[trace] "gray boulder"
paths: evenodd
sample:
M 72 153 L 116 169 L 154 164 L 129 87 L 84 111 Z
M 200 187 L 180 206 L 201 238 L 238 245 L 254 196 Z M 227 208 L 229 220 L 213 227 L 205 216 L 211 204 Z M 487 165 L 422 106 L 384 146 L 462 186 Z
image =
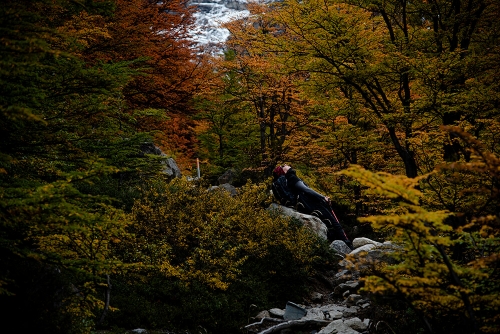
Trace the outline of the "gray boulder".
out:
M 163 166 L 162 172 L 168 176 L 174 178 L 178 178 L 182 177 L 182 174 L 174 159 L 170 157 L 168 159 L 166 154 L 158 147 L 151 143 L 143 143 L 140 148 L 140 156 L 145 157 L 147 154 L 152 155 L 156 155 L 166 159 L 164 159 L 161 162 Z
M 283 318 L 284 314 L 285 314 L 285 310 L 284 310 L 277 308 L 273 308 L 268 311 L 271 316 L 272 317 L 279 318 Z
M 348 319 L 344 321 L 344 324 L 349 327 L 355 330 L 360 331 L 367 329 L 369 322 L 369 321 L 365 323 L 358 318 L 357 317 L 353 317 L 355 318 Z
M 335 251 L 335 252 L 343 257 L 351 252 L 351 249 L 347 246 L 345 242 L 341 240 L 334 240 L 330 245 L 329 247 Z
M 366 269 L 372 264 L 380 262 L 384 262 L 392 264 L 396 262 L 390 255 L 391 253 L 402 250 L 403 248 L 390 242 L 385 242 L 376 244 L 368 243 L 356 249 L 349 254 L 361 263 L 360 269 L 364 268 Z
M 349 306 L 355 306 L 358 301 L 362 300 L 362 296 L 357 294 L 351 294 L 347 297 L 346 301 L 346 305 Z
M 369 243 L 357 248 L 350 253 L 351 255 L 355 256 L 359 256 L 360 253 L 364 252 L 368 252 L 377 247 L 375 244 L 371 244 Z
M 318 334 L 359 334 L 359 332 L 346 325 L 342 319 L 338 319 L 340 320 L 335 320 L 333 321 L 328 325 L 319 331 Z
M 162 172 L 171 177 L 177 178 L 181 178 L 182 174 L 179 168 L 174 159 L 170 157 L 171 158 L 167 158 L 163 163 L 162 161 L 164 168 Z
M 317 235 L 327 241 L 327 233 L 328 231 L 326 225 L 317 217 L 300 213 L 295 210 L 294 209 L 279 205 L 273 202 L 267 210 L 276 211 L 285 216 L 288 216 L 298 220 L 313 231 Z
M 336 287 L 335 288 L 333 293 L 336 295 L 340 295 L 344 293 L 344 292 L 348 290 L 352 292 L 354 292 L 358 290 L 360 286 L 360 285 L 359 281 L 355 280 L 353 281 L 347 281 L 346 283 L 342 283 L 340 284 Z
M 360 238 L 355 238 L 353 241 L 353 245 L 355 249 L 363 246 L 368 244 L 372 244 L 376 246 L 378 246 L 383 245 L 379 242 L 377 242 L 368 238 L 362 237 Z
M 229 192 L 232 196 L 236 196 L 237 194 L 237 189 L 235 187 L 228 183 L 223 183 L 225 184 L 221 184 L 219 187 Z

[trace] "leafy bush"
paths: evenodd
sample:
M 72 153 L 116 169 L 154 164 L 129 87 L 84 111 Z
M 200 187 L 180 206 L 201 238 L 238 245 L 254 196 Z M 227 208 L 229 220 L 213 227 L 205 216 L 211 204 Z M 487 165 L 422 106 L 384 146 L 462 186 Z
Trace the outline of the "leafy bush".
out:
M 131 327 L 140 326 L 176 328 L 194 328 L 201 326 L 213 333 L 234 332 L 248 320 L 250 305 L 255 304 L 260 309 L 299 298 L 305 292 L 304 288 L 307 277 L 312 274 L 318 266 L 328 264 L 332 259 L 327 247 L 303 226 L 266 210 L 270 199 L 265 185 L 246 184 L 234 198 L 228 192 L 219 189 L 211 191 L 187 181 L 179 179 L 167 184 L 159 180 L 148 185 L 144 192 L 144 198 L 136 203 L 133 209 L 133 224 L 130 232 L 136 236 L 127 242 L 122 242 L 116 253 L 130 261 L 144 264 L 141 268 L 115 279 L 113 303 L 120 310 L 111 315 L 109 323 L 124 323 Z
M 486 150 L 480 142 L 458 128 L 451 128 L 471 150 L 471 161 L 445 164 L 436 169 L 431 180 L 429 175 L 413 179 L 381 173 L 374 173 L 354 167 L 342 172 L 358 179 L 374 193 L 399 201 L 399 208 L 392 214 L 368 217 L 360 220 L 370 222 L 376 230 L 393 230 L 392 239 L 403 247 L 404 251 L 394 253 L 396 265 L 379 265 L 373 275 L 365 278 L 365 289 L 376 294 L 401 298 L 410 304 L 425 323 L 430 333 L 434 330 L 450 333 L 498 333 L 500 322 L 498 313 L 500 284 L 498 275 L 500 246 L 499 229 L 500 217 L 498 211 L 500 205 L 499 176 L 500 158 Z M 457 257 L 457 251 L 460 247 L 462 255 Z M 417 189 L 419 182 L 424 185 Z M 427 185 L 419 181 L 427 180 Z

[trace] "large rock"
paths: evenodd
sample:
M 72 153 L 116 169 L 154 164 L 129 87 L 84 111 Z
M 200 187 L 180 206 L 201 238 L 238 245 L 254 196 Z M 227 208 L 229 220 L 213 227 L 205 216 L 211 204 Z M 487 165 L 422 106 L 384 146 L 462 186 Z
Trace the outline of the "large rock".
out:
M 171 177 L 178 178 L 182 177 L 182 174 L 179 168 L 174 159 L 170 157 L 171 158 L 168 158 L 164 161 L 162 163 L 164 166 L 163 173 Z
M 394 258 L 389 255 L 396 251 L 401 251 L 403 248 L 390 242 L 385 242 L 383 243 L 378 243 L 378 245 L 370 243 L 368 243 L 356 249 L 349 254 L 360 263 L 359 269 L 368 268 L 372 264 L 380 262 L 386 262 L 392 264 L 396 262 Z
M 349 306 L 354 306 L 356 305 L 358 301 L 362 300 L 362 296 L 357 294 L 351 294 L 347 297 L 346 301 L 346 305 Z
M 349 290 L 350 292 L 354 292 L 358 290 L 360 286 L 360 285 L 359 281 L 355 280 L 351 281 L 347 281 L 346 283 L 342 283 L 340 284 L 336 287 L 335 288 L 333 292 L 336 295 L 340 295 L 344 293 L 345 291 Z
M 279 318 L 283 318 L 284 314 L 285 314 L 285 310 L 284 310 L 277 308 L 273 308 L 268 311 L 271 316 L 272 317 Z
M 355 249 L 368 244 L 374 244 L 372 245 L 378 246 L 383 245 L 379 242 L 377 242 L 368 238 L 362 237 L 360 238 L 355 238 L 353 241 L 353 245 Z
M 349 327 L 355 330 L 362 331 L 368 328 L 369 321 L 365 322 L 356 317 L 350 319 L 349 319 L 348 319 L 344 321 L 344 324 Z
M 351 250 L 344 241 L 340 240 L 334 240 L 330 245 L 329 247 L 335 251 L 335 252 L 343 257 L 351 252 Z
M 327 241 L 327 233 L 328 231 L 326 225 L 317 217 L 300 213 L 293 209 L 279 205 L 273 202 L 268 209 L 272 211 L 276 211 L 286 216 L 288 216 L 298 220 L 299 221 L 309 228 L 317 235 Z
M 140 151 L 140 156 L 144 156 L 148 154 L 152 155 L 156 155 L 166 158 L 162 160 L 163 170 L 162 172 L 168 176 L 174 178 L 178 178 L 182 177 L 182 174 L 174 159 L 170 157 L 168 159 L 166 154 L 158 147 L 151 143 L 143 143 L 140 148 L 141 152 Z
M 363 252 L 368 252 L 377 247 L 376 245 L 372 244 L 366 244 L 362 246 L 358 248 L 357 248 L 350 253 L 350 255 L 354 256 L 358 256 Z
M 307 309 L 307 313 L 306 316 L 302 317 L 301 320 L 330 320 L 341 319 L 343 315 L 343 313 L 339 311 L 334 309 L 332 310 L 327 310 L 320 308 L 310 308 L 312 309 Z
M 359 334 L 359 332 L 346 325 L 342 319 L 338 319 L 340 320 L 335 320 L 333 321 L 328 325 L 319 331 L 318 334 Z

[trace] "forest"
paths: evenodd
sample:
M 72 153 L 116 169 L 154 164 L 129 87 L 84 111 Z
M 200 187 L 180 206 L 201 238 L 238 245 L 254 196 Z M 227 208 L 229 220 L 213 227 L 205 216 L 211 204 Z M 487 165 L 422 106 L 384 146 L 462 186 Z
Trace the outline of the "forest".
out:
M 219 53 L 206 52 L 192 41 L 195 8 L 186 0 L 3 0 L 0 9 L 0 304 L 3 333 L 121 333 L 137 327 L 169 333 L 243 333 L 253 307 L 266 308 L 306 295 L 309 278 L 322 271 L 335 269 L 337 259 L 328 245 L 298 223 L 267 210 L 273 199 L 270 193 L 271 172 L 277 164 L 290 163 L 311 187 L 331 197 L 336 212 L 351 237 L 363 236 L 394 242 L 402 247 L 391 264 L 381 264 L 363 278 L 363 290 L 385 309 L 393 333 L 500 333 L 500 2 L 496 0 L 294 0 L 248 2 L 249 17 L 224 24 L 231 34 Z M 184 177 L 172 179 L 163 173 L 165 157 L 142 152 L 144 145 L 155 145 L 178 163 Z M 206 190 L 227 170 L 233 171 L 238 194 Z M 196 159 L 200 162 L 201 178 L 197 178 Z

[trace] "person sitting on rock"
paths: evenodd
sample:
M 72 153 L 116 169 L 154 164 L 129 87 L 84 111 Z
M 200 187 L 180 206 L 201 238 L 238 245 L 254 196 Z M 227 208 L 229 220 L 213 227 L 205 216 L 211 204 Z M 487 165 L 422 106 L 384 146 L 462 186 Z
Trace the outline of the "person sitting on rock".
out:
M 327 226 L 328 230 L 327 236 L 329 241 L 340 240 L 345 242 L 349 248 L 353 249 L 352 243 L 346 235 L 339 221 L 331 208 L 331 202 L 330 198 L 319 193 L 310 188 L 296 175 L 296 171 L 288 165 L 286 165 L 276 167 L 273 171 L 273 175 L 275 180 L 284 175 L 286 179 L 288 188 L 296 196 L 296 207 L 299 212 L 316 216 Z

